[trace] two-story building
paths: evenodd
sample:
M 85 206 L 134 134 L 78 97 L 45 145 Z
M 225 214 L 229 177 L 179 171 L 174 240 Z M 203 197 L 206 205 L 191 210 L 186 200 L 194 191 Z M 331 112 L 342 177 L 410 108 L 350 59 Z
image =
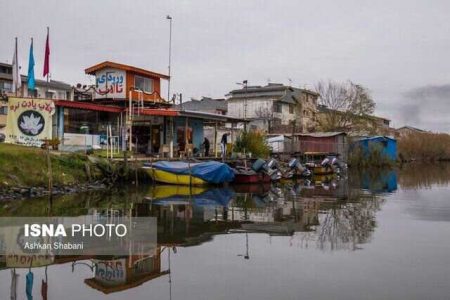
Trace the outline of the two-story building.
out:
M 162 152 L 174 156 L 201 148 L 204 136 L 204 127 L 206 123 L 211 124 L 216 128 L 221 124 L 225 123 L 229 119 L 226 115 L 207 112 L 176 108 L 172 103 L 161 97 L 161 80 L 170 80 L 169 76 L 129 65 L 106 61 L 85 69 L 86 74 L 94 76 L 96 84 L 92 86 L 76 86 L 76 93 L 78 101 L 58 101 L 54 103 L 58 109 L 58 136 L 66 145 L 80 145 L 99 146 L 106 145 L 108 140 L 113 142 L 115 147 L 122 150 L 129 149 L 136 153 L 158 155 Z M 213 140 L 217 141 L 217 132 Z
M 48 83 L 46 80 L 36 79 L 35 82 L 35 90 L 29 90 L 27 84 L 27 76 L 21 75 L 21 80 L 22 84 L 17 94 L 18 97 L 29 97 L 46 99 L 65 100 L 73 100 L 73 91 L 71 85 L 61 81 L 51 80 L 50 79 Z M 0 92 L 4 92 L 9 96 L 17 96 L 12 90 L 12 84 L 13 80 L 12 75 L 12 65 L 4 63 L 0 63 Z
M 227 95 L 228 115 L 248 120 L 250 128 L 257 128 L 269 132 L 274 128 L 282 126 L 291 126 L 295 120 L 296 131 L 304 132 L 314 128 L 318 94 L 308 90 L 274 83 L 270 83 L 265 86 L 245 86 L 240 89 L 233 90 Z

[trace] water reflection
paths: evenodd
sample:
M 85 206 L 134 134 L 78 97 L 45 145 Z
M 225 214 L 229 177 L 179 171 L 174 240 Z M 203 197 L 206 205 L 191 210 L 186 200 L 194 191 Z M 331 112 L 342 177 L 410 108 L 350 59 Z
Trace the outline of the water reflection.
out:
M 448 186 L 450 182 L 450 162 L 442 162 L 438 163 L 418 163 L 406 164 L 400 167 L 398 171 L 399 175 L 399 183 L 403 189 L 411 189 L 430 188 L 433 186 Z
M 0 214 L 4 216 L 43 216 L 50 215 L 69 216 L 88 215 L 153 216 L 157 218 L 157 235 L 158 245 L 153 254 L 144 256 L 104 257 L 66 257 L 36 257 L 32 259 L 15 256 L 3 256 L 0 261 L 0 267 L 14 270 L 11 281 L 17 280 L 15 269 L 29 269 L 29 273 L 49 265 L 70 264 L 73 273 L 90 271 L 91 275 L 82 279 L 86 286 L 107 294 L 131 289 L 151 280 L 171 275 L 170 257 L 181 247 L 189 247 L 211 241 L 215 236 L 233 233 L 238 233 L 242 235 L 243 250 L 238 254 L 246 260 L 251 260 L 251 241 L 248 234 L 262 233 L 272 237 L 285 236 L 289 238 L 289 243 L 308 248 L 314 247 L 322 251 L 351 250 L 361 249 L 362 245 L 370 241 L 377 224 L 376 213 L 380 210 L 384 200 L 378 194 L 395 191 L 396 187 L 396 175 L 390 175 L 375 177 L 365 174 L 352 174 L 348 179 L 329 176 L 318 177 L 311 180 L 293 180 L 274 185 L 245 185 L 216 188 L 169 186 L 123 187 L 112 191 L 87 193 L 57 197 L 50 202 L 45 199 L 35 199 L 6 203 L 0 208 Z M 46 278 L 42 283 L 42 290 L 47 289 L 48 282 Z

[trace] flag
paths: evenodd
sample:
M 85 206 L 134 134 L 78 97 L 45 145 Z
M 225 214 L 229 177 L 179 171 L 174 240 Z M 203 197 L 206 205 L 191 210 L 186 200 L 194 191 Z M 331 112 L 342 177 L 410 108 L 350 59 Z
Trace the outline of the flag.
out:
M 15 48 L 12 63 L 13 87 L 12 85 L 13 90 L 11 91 L 16 93 L 20 90 L 21 84 L 21 78 L 19 70 L 18 54 L 17 39 L 16 37 L 15 39 Z
M 35 85 L 34 66 L 35 64 L 33 52 L 33 39 L 31 39 L 30 51 L 29 55 L 28 74 L 28 80 L 27 84 L 28 86 L 28 90 L 33 90 L 35 89 Z
M 45 51 L 45 58 L 44 62 L 43 77 L 48 76 L 48 75 L 50 71 L 50 53 L 49 36 L 49 29 L 47 26 L 47 35 Z

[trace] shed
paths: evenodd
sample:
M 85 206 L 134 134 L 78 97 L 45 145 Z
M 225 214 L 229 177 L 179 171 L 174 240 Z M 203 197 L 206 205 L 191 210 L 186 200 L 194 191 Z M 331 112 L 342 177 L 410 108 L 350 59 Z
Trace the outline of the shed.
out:
M 364 153 L 368 153 L 376 146 L 381 147 L 383 154 L 387 157 L 392 160 L 397 160 L 397 143 L 396 139 L 391 137 L 385 136 L 374 136 L 372 137 L 362 137 L 357 139 L 353 144 L 353 146 L 357 146 L 361 147 Z
M 272 153 L 281 153 L 285 152 L 286 149 L 285 144 L 286 142 L 291 143 L 292 139 L 291 137 L 284 135 L 279 135 L 275 136 L 272 136 L 267 138 L 267 142 L 269 146 L 271 149 Z

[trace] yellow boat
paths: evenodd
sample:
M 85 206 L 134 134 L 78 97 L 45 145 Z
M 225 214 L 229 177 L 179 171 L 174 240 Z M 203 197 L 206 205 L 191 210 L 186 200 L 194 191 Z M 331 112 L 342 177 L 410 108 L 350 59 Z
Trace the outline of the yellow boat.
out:
M 214 161 L 198 162 L 168 161 L 160 161 L 152 163 L 144 163 L 143 169 L 145 169 L 154 181 L 162 183 L 181 185 L 192 185 L 221 184 L 225 182 L 231 182 L 234 178 L 234 172 L 229 166 L 224 163 Z
M 145 168 L 152 179 L 159 182 L 170 184 L 185 185 L 207 185 L 208 182 L 195 176 L 182 174 L 177 174 L 170 172 L 153 168 Z

